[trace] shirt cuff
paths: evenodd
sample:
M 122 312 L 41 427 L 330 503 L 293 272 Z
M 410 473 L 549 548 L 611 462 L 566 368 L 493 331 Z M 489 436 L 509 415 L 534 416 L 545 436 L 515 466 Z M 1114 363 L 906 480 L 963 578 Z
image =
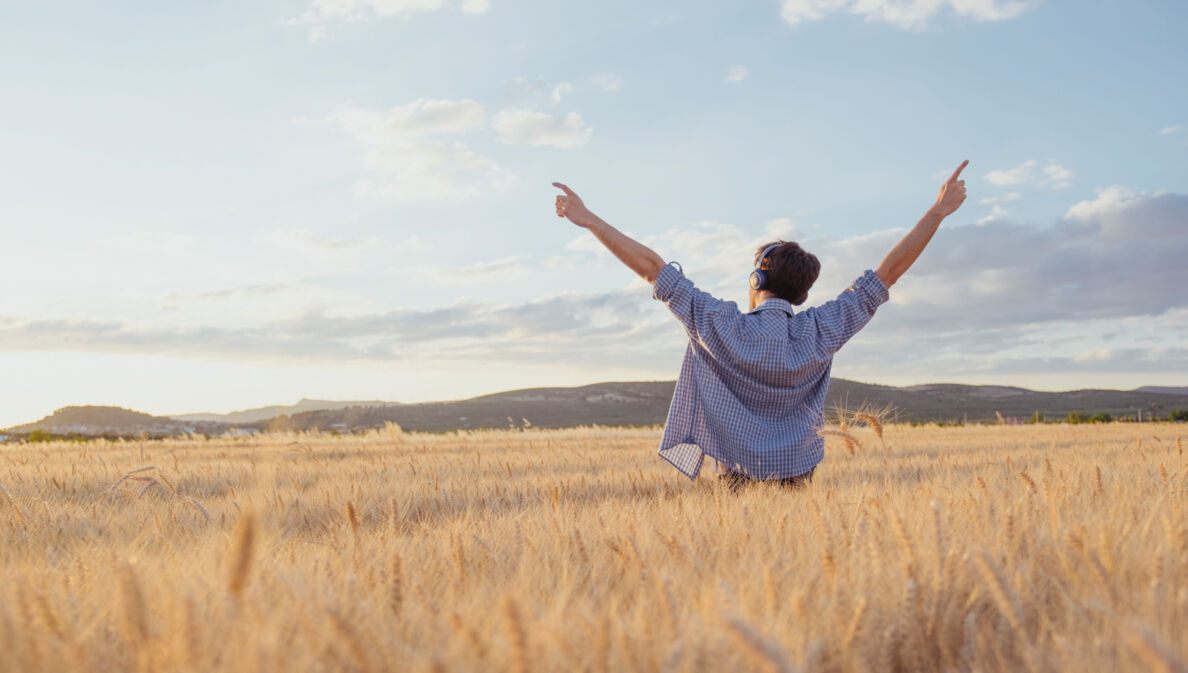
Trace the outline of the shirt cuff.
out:
M 865 295 L 875 301 L 875 307 L 884 303 L 889 300 L 889 290 L 878 275 L 872 270 L 867 270 L 861 277 L 854 282 L 852 289 Z
M 653 284 L 653 297 L 658 300 L 663 301 L 667 301 L 675 291 L 679 282 L 684 279 L 683 271 L 678 263 L 671 262 L 660 270 Z

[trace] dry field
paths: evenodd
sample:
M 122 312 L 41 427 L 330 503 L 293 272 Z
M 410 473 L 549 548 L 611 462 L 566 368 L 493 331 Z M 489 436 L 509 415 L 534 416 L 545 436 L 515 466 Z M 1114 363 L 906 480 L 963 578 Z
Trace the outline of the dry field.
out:
M 791 671 L 1184 671 L 1188 653 L 1188 462 L 1180 446 L 1188 437 L 1186 425 L 1051 426 L 886 429 L 884 445 L 868 427 L 852 431 L 863 444 L 851 455 L 835 435 L 812 488 L 795 493 L 761 486 L 731 495 L 709 478 L 691 484 L 655 455 L 659 430 L 494 431 L 438 436 L 382 432 L 360 437 L 280 435 L 234 440 L 0 446 L 0 671 Z

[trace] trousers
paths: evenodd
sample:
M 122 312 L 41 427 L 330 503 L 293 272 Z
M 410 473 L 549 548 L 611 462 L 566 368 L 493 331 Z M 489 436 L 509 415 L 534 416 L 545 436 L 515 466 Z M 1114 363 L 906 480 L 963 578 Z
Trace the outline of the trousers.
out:
M 733 492 L 737 492 L 741 488 L 756 484 L 771 484 L 797 491 L 810 485 L 815 468 L 804 474 L 788 478 L 764 480 L 753 478 L 738 472 L 730 471 L 719 475 L 719 479 Z

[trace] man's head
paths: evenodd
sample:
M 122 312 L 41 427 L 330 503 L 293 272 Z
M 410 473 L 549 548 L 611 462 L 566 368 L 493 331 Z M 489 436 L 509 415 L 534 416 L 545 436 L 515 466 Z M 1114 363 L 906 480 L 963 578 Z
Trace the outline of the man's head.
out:
M 763 259 L 761 268 L 767 279 L 766 288 L 762 291 L 751 290 L 751 305 L 752 309 L 759 301 L 759 296 L 765 292 L 788 301 L 794 305 L 800 305 L 806 301 L 809 290 L 818 277 L 820 270 L 820 263 L 817 257 L 805 251 L 796 242 L 774 241 L 760 246 L 755 255 L 755 263 L 759 263 L 762 252 L 772 245 L 779 246 L 772 250 Z

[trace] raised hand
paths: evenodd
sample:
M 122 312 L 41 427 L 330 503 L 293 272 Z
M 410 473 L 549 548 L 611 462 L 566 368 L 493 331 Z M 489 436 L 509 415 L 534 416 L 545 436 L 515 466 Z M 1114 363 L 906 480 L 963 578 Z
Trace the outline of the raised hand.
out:
M 932 209 L 943 218 L 958 210 L 966 198 L 965 182 L 958 179 L 961 173 L 970 161 L 965 160 L 955 171 L 949 179 L 942 185 L 935 204 Z
M 567 218 L 576 225 L 588 228 L 596 222 L 597 218 L 588 210 L 579 196 L 564 184 L 554 181 L 553 186 L 563 191 L 565 195 L 557 195 L 556 200 L 556 212 L 558 216 Z

